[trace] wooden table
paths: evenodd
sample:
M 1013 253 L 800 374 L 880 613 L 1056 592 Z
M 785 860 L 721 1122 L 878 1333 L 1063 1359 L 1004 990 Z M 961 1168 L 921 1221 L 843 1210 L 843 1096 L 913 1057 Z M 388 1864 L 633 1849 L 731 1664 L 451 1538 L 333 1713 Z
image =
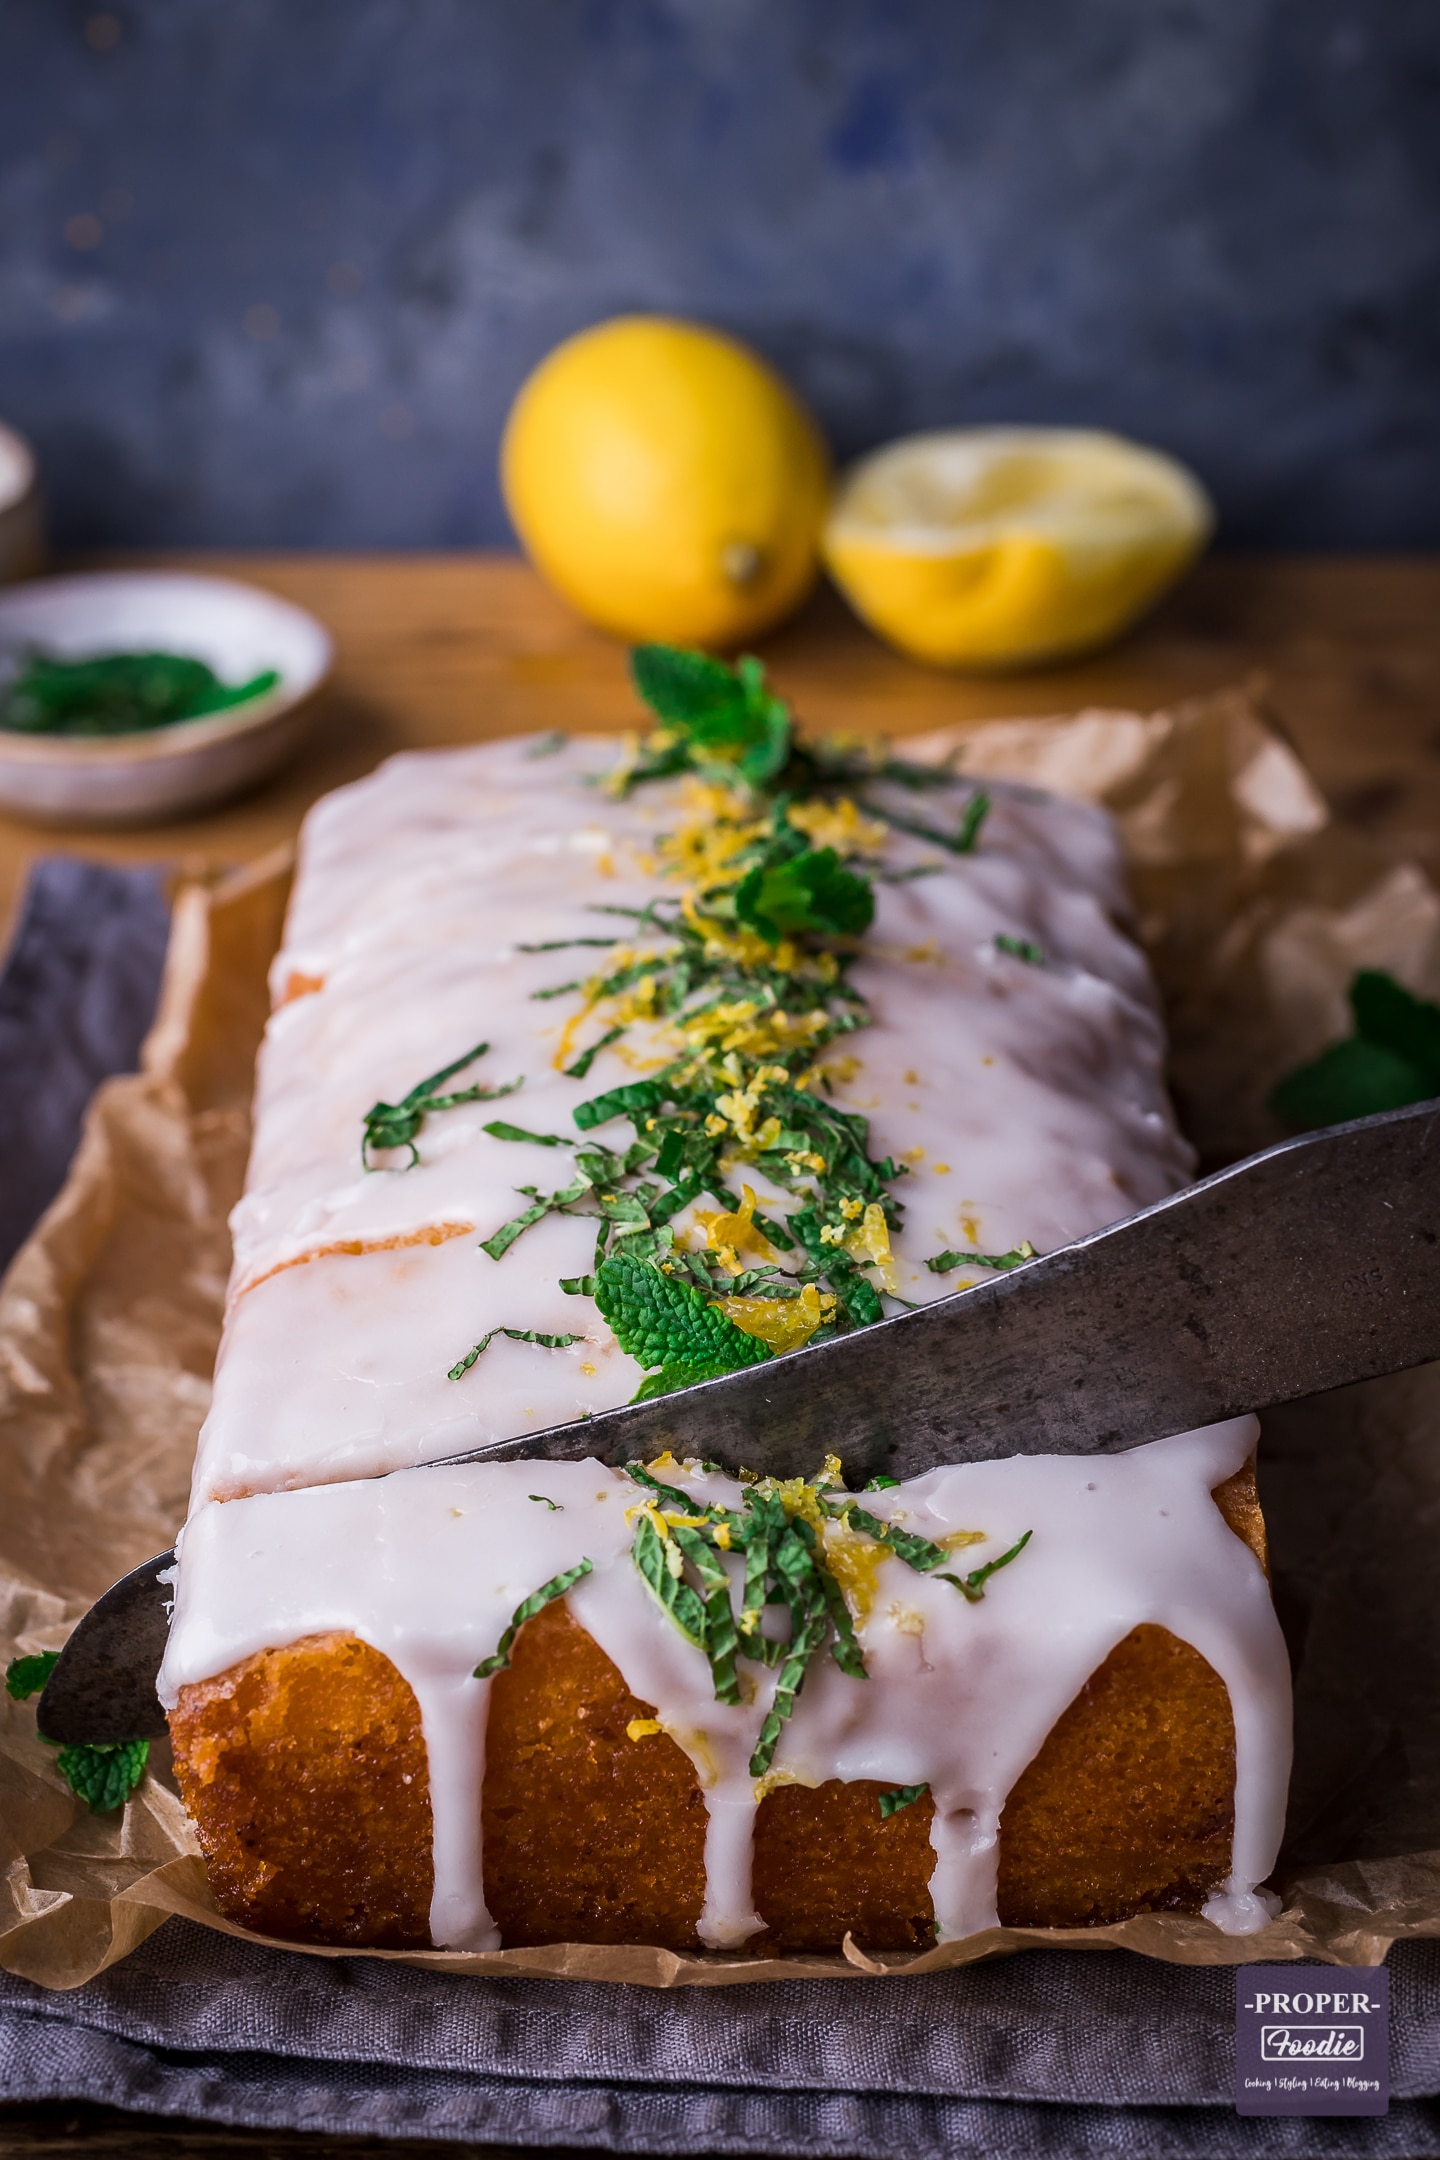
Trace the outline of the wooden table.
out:
M 907 733 L 961 719 L 1064 711 L 1095 704 L 1146 709 L 1247 678 L 1264 677 L 1269 706 L 1297 743 L 1339 816 L 1440 869 L 1440 558 L 1226 558 L 1210 561 L 1140 632 L 1114 651 L 1061 669 L 988 680 L 948 677 L 904 662 L 880 646 L 826 593 L 792 625 L 761 645 L 779 689 L 816 725 Z M 307 751 L 285 775 L 236 805 L 191 821 L 116 836 L 42 830 L 0 819 L 0 911 L 10 906 L 35 855 L 61 848 L 118 860 L 218 865 L 246 861 L 293 834 L 308 804 L 393 751 L 531 729 L 623 727 L 636 719 L 621 648 L 578 624 L 518 561 L 502 556 L 373 559 L 269 556 L 184 558 L 184 564 L 247 577 L 315 611 L 337 636 L 338 662 Z M 99 2108 L 59 2104 L 0 2111 L 0 2160 L 75 2152 L 88 2160 L 258 2160 L 261 2155 L 323 2154 L 326 2160 L 377 2160 L 400 2149 L 387 2142 L 158 2124 Z M 402 2149 L 460 2160 L 478 2148 L 425 2144 Z
M 1339 814 L 1425 858 L 1440 855 L 1440 558 L 1231 557 L 1211 560 L 1129 641 L 1097 658 L 1035 673 L 984 679 L 945 675 L 904 661 L 876 642 L 829 592 L 820 594 L 794 624 L 761 644 L 779 688 L 813 724 L 905 734 L 960 719 L 1067 711 L 1090 703 L 1144 709 L 1247 678 L 1266 677 L 1272 709 L 1292 734 Z M 48 849 L 77 850 L 115 860 L 226 863 L 246 861 L 292 833 L 312 800 L 397 750 L 554 726 L 594 730 L 632 725 L 637 717 L 620 646 L 579 624 L 515 558 L 500 556 L 357 558 L 267 556 L 180 558 L 183 565 L 247 577 L 315 611 L 335 633 L 339 664 L 319 703 L 311 745 L 285 775 L 232 806 L 195 819 L 112 836 L 30 827 L 0 817 L 0 922 L 6 918 L 29 862 Z

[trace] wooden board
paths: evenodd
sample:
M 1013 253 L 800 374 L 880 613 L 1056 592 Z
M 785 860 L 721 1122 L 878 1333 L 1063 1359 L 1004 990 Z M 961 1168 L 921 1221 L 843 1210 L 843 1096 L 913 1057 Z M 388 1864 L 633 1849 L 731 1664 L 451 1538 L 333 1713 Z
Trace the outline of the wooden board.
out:
M 1339 812 L 1428 856 L 1440 851 L 1440 558 L 1220 558 L 1208 562 L 1144 627 L 1113 651 L 1056 669 L 985 679 L 947 675 L 903 660 L 878 643 L 829 591 L 820 593 L 799 619 L 761 646 L 779 688 L 815 726 L 904 734 L 957 720 L 1103 704 L 1147 708 L 1244 678 L 1268 677 L 1271 700 Z M 336 635 L 337 673 L 319 702 L 312 743 L 290 770 L 244 800 L 202 817 L 114 836 L 34 827 L 0 817 L 0 919 L 6 918 L 30 860 L 57 848 L 128 861 L 225 864 L 249 859 L 294 832 L 309 802 L 398 749 L 459 743 L 530 728 L 623 728 L 637 718 L 621 646 L 580 624 L 517 559 L 500 555 L 389 558 L 260 555 L 166 558 L 169 563 L 247 577 L 315 611 Z
M 1109 653 L 1063 668 L 985 680 L 944 675 L 906 662 L 881 647 L 828 592 L 762 648 L 778 687 L 813 725 L 903 734 L 958 720 L 1071 710 L 1088 704 L 1149 708 L 1236 681 L 1266 677 L 1270 708 L 1294 738 L 1339 815 L 1440 869 L 1440 558 L 1224 557 L 1209 561 L 1137 634 Z M 313 609 L 338 640 L 338 671 L 319 704 L 313 741 L 295 767 L 249 798 L 197 820 L 110 836 L 29 827 L 0 818 L 0 913 L 12 904 L 30 861 L 45 851 L 76 851 L 116 860 L 216 866 L 250 860 L 293 833 L 310 801 L 401 748 L 455 744 L 522 729 L 627 727 L 636 719 L 621 647 L 581 626 L 517 560 L 494 555 L 379 559 L 260 556 L 167 558 L 168 562 L 249 578 Z M 240 2160 L 259 2154 L 338 2160 L 443 2152 L 461 2160 L 480 2149 L 152 2122 L 100 2108 L 58 2105 L 0 2110 L 0 2160 L 34 2160 L 63 2151 L 92 2160 L 130 2160 L 131 2155 Z

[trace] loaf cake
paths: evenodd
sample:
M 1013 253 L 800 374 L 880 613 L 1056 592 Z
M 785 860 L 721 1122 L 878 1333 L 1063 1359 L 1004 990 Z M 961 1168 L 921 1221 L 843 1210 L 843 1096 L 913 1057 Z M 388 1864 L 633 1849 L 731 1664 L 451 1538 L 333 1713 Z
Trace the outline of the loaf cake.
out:
M 844 745 L 803 745 L 758 671 L 650 649 L 635 672 L 660 724 L 628 743 L 540 738 L 395 759 L 310 813 L 257 1078 L 254 1141 L 212 1408 L 201 1437 L 162 1683 L 179 1779 L 222 1911 L 268 1936 L 352 1945 L 478 1949 L 572 1940 L 722 1951 L 921 1949 L 998 1923 L 1075 1927 L 1176 1908 L 1239 1932 L 1264 1922 L 1289 1768 L 1288 1661 L 1270 1605 L 1249 1418 L 1104 1458 L 1015 1457 L 849 1490 L 843 1449 L 788 1483 L 673 1461 L 428 1463 L 756 1362 L 985 1280 L 1172 1192 L 1192 1171 L 1163 1088 L 1163 1036 L 1109 821 L 1093 808 Z

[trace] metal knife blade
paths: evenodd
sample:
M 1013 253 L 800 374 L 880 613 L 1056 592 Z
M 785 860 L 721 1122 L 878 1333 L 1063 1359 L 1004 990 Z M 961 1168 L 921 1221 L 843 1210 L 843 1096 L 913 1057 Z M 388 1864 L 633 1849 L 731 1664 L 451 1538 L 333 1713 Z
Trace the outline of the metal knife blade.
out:
M 1023 1453 L 1111 1453 L 1244 1412 L 1440 1358 L 1440 1101 L 1431 1101 L 1289 1141 L 1223 1170 L 1124 1220 L 968 1291 L 807 1350 L 675 1394 L 444 1458 L 436 1467 L 524 1458 L 648 1460 L 665 1450 L 763 1474 L 809 1474 L 834 1451 L 853 1486 L 880 1472 L 908 1478 L 934 1466 Z M 139 1737 L 164 1731 L 153 1687 L 163 1640 L 163 1554 L 118 1583 L 78 1625 L 40 1701 L 39 1728 L 55 1741 Z

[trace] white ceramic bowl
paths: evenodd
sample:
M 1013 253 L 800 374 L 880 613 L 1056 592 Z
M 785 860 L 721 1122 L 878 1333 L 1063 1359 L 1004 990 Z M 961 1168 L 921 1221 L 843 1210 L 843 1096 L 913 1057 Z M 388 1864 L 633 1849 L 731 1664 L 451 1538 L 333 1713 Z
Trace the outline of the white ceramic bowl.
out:
M 44 539 L 35 458 L 27 442 L 16 432 L 0 423 L 0 582 L 33 574 L 41 568 L 44 555 Z
M 69 824 L 118 825 L 156 821 L 215 804 L 273 771 L 296 750 L 310 720 L 307 703 L 330 669 L 333 648 L 328 633 L 313 616 L 259 588 L 219 577 L 163 571 L 113 571 L 39 580 L 0 591 L 0 673 L 31 648 L 75 658 L 107 652 L 167 651 L 204 660 L 225 683 L 242 682 L 273 668 L 281 677 L 274 689 L 240 707 L 149 731 L 109 737 L 32 736 L 0 728 L 0 804 L 28 818 Z

